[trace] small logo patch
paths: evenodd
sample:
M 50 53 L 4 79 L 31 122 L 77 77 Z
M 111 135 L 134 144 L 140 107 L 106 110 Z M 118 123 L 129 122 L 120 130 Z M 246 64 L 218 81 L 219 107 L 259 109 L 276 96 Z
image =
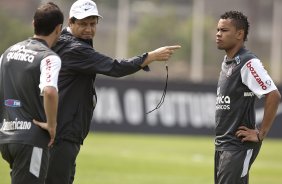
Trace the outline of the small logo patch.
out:
M 5 106 L 12 107 L 21 107 L 21 102 L 18 100 L 11 99 L 7 99 L 6 101 L 5 99 Z
M 244 92 L 244 97 L 253 97 L 255 94 L 252 92 Z

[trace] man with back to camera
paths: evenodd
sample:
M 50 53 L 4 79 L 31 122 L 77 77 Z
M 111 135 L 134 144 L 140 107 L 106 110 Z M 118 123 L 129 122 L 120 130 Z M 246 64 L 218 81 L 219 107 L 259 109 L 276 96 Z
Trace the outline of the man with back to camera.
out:
M 61 61 L 57 54 L 53 52 L 50 48 L 57 40 L 61 32 L 63 21 L 63 14 L 57 5 L 53 3 L 48 3 L 40 6 L 35 12 L 33 21 L 34 31 L 34 36 L 24 41 L 18 43 L 7 49 L 1 57 L 0 62 L 0 150 L 3 158 L 9 163 L 11 170 L 11 184 L 43 184 L 47 174 L 48 162 L 49 157 L 48 148 L 53 144 L 56 132 L 58 97 L 57 86 L 58 76 L 61 65 Z M 40 124 L 41 128 L 31 122 L 37 120 L 45 123 Z
M 222 63 L 221 72 L 219 77 L 217 89 L 216 112 L 216 126 L 215 130 L 216 134 L 215 143 L 215 168 L 214 175 L 216 184 L 245 184 L 249 183 L 249 169 L 256 158 L 258 154 L 263 140 L 266 136 L 270 129 L 274 120 L 281 96 L 277 88 L 260 61 L 255 55 L 245 48 L 244 43 L 247 39 L 249 28 L 249 23 L 246 16 L 237 11 L 229 11 L 220 16 L 217 28 L 216 41 L 218 49 L 225 50 L 226 54 Z M 260 98 L 265 97 L 264 106 L 264 115 L 259 128 L 256 127 L 255 112 L 254 104 L 257 97 Z
M 59 76 L 58 86 L 59 88 L 59 95 L 58 122 L 56 140 L 54 145 L 50 151 L 50 163 L 46 180 L 46 184 L 68 184 L 72 183 L 74 179 L 76 158 L 79 152 L 80 148 L 89 131 L 91 121 L 97 98 L 94 86 L 95 79 L 97 74 L 101 74 L 116 77 L 120 77 L 132 74 L 142 69 L 148 70 L 148 65 L 154 61 L 164 61 L 168 60 L 175 50 L 181 47 L 179 45 L 162 47 L 147 53 L 127 59 L 116 60 L 102 54 L 93 49 L 93 45 L 92 40 L 95 35 L 98 20 L 102 18 L 99 14 L 95 3 L 91 0 L 78 0 L 71 6 L 69 18 L 69 26 L 63 30 L 58 42 L 53 49 L 62 58 L 62 67 Z

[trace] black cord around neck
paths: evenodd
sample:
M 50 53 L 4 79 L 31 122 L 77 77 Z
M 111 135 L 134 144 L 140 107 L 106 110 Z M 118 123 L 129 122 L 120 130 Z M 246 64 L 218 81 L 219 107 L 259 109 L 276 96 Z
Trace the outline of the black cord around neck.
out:
M 166 81 L 162 96 L 159 102 L 156 107 L 152 110 L 151 110 L 145 114 L 148 114 L 160 108 L 164 102 L 167 90 L 168 80 L 168 66 L 166 62 L 166 73 L 167 73 L 166 77 Z

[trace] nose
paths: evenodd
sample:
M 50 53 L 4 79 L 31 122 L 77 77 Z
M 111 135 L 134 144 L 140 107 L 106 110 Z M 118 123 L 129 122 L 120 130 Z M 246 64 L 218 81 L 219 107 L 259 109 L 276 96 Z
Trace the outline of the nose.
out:
M 217 30 L 216 37 L 220 37 L 221 36 L 221 32 L 219 30 L 218 32 Z
M 93 27 L 91 25 L 87 25 L 85 29 L 86 32 L 92 32 Z

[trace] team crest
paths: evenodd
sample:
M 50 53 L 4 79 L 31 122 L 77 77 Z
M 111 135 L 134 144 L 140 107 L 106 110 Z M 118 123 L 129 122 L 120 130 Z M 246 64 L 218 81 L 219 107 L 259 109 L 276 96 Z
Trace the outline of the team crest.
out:
M 234 58 L 237 66 L 238 65 L 241 63 L 240 58 L 241 57 L 237 56 Z

